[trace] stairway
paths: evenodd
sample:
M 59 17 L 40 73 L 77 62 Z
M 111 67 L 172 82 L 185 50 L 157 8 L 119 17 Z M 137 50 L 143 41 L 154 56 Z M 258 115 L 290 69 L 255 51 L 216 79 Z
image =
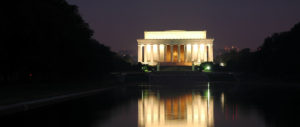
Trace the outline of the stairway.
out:
M 160 69 L 160 71 L 192 71 L 192 67 L 190 66 L 161 66 Z
M 161 71 L 159 72 L 155 72 L 150 74 L 149 77 L 149 82 L 152 83 L 156 84 L 157 83 L 162 84 L 160 83 L 167 84 L 181 84 L 183 85 L 189 83 L 207 82 L 209 81 L 208 77 L 203 73 L 199 72 L 185 71 Z

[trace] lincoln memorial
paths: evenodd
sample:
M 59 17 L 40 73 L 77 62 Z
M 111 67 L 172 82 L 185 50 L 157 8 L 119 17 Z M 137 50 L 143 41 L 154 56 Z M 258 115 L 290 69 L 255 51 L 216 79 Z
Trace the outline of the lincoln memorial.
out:
M 162 65 L 181 66 L 187 66 L 198 65 L 204 62 L 213 62 L 213 39 L 206 38 L 206 31 L 195 31 L 173 30 L 169 30 L 167 31 L 144 31 L 144 39 L 137 39 L 138 45 L 138 62 L 145 64 L 151 65 L 153 66 L 158 64 Z

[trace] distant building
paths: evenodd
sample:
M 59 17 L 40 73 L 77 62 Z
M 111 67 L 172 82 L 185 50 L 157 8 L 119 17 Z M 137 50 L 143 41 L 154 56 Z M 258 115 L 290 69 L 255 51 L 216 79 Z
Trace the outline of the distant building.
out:
M 236 46 L 225 46 L 224 49 L 225 52 L 233 51 L 237 51 L 237 53 L 240 49 Z
M 206 38 L 206 31 L 194 31 L 172 30 L 166 31 L 144 31 L 144 39 L 137 39 L 138 45 L 138 62 L 141 62 L 142 64 L 155 65 L 159 64 L 172 65 L 190 66 L 193 64 L 200 64 L 204 62 L 213 61 L 213 40 L 215 39 Z
M 132 51 L 128 50 L 120 50 L 116 52 L 121 56 L 125 56 L 128 55 L 132 56 L 132 54 L 133 56 Z
M 137 59 L 136 52 L 135 52 L 131 50 L 121 50 L 117 51 L 117 54 L 123 58 L 123 59 L 132 64 L 136 64 L 137 63 Z
M 224 46 L 224 48 L 222 48 L 215 50 L 215 55 L 218 56 L 223 55 L 221 54 L 227 53 L 231 51 L 234 51 L 239 52 L 240 50 L 241 49 L 236 46 Z

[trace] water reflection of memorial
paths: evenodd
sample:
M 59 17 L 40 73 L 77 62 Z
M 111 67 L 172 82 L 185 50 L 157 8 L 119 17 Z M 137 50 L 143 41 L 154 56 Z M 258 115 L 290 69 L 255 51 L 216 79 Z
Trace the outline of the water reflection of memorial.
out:
M 138 123 L 140 127 L 181 127 L 212 127 L 214 124 L 214 109 L 213 107 L 214 103 L 213 99 L 210 95 L 209 90 L 202 93 L 189 93 L 178 96 L 165 97 L 160 97 L 160 93 L 156 92 L 142 91 L 142 98 L 138 100 Z

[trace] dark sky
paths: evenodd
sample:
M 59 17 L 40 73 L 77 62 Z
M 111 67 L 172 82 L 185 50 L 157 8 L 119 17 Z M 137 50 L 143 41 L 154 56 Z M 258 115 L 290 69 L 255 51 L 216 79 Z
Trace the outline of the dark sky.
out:
M 275 32 L 280 32 L 289 30 L 295 24 L 300 21 L 300 0 L 67 0 L 70 4 L 74 4 L 78 6 L 79 10 L 85 21 L 89 23 L 91 28 L 95 31 L 94 36 L 99 42 L 109 46 L 115 51 L 122 49 L 136 51 L 137 47 L 136 38 L 143 38 L 143 32 L 146 30 L 207 30 L 207 36 L 215 39 L 214 44 L 216 49 L 234 45 L 243 48 L 248 47 L 252 49 L 255 49 L 263 43 L 263 39 Z

